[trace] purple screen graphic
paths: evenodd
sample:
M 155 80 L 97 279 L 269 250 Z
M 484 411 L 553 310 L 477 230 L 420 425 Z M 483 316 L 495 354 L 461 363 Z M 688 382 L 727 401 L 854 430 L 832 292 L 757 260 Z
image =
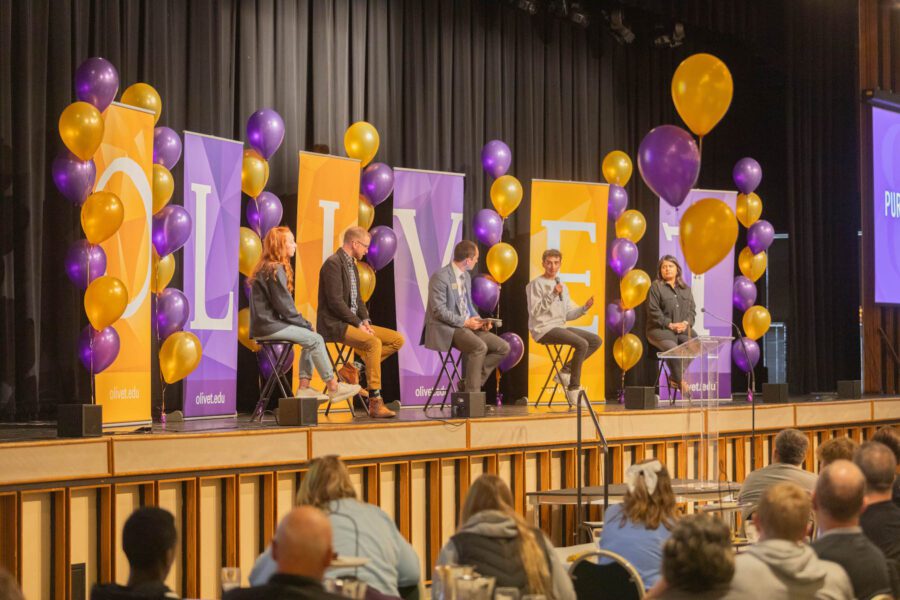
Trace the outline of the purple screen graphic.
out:
M 900 304 L 900 113 L 880 108 L 872 107 L 873 168 L 873 213 L 875 280 L 875 303 Z

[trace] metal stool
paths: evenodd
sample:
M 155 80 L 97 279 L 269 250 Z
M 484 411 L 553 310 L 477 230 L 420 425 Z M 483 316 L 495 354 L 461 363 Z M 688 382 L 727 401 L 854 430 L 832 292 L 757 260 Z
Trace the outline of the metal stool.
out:
M 429 395 L 426 403 L 423 408 L 423 411 L 428 409 L 444 376 L 447 378 L 447 386 L 443 394 L 443 398 L 441 402 L 441 409 L 443 409 L 450 393 L 458 390 L 458 384 L 461 378 L 461 364 L 462 358 L 461 353 L 457 352 L 455 358 L 453 348 L 445 351 L 437 351 L 441 362 L 441 366 L 436 380 Z
M 345 364 L 352 363 L 352 359 L 354 354 L 354 349 L 350 346 L 340 342 L 328 342 L 333 345 L 336 352 L 334 356 L 330 351 L 326 352 L 336 377 L 341 380 L 340 376 L 338 373 L 339 368 Z M 355 396 L 346 398 L 351 415 L 355 417 L 355 412 L 353 403 Z M 326 406 L 325 415 L 328 416 L 333 401 L 329 398 Z M 368 411 L 368 404 L 364 397 L 360 396 L 365 407 Z M 326 387 L 323 391 L 328 391 Z
M 667 363 L 665 360 L 658 359 L 658 368 L 654 386 L 656 390 L 657 396 L 659 396 L 661 392 L 661 380 L 663 373 L 665 373 L 667 385 L 670 393 L 670 404 L 675 404 L 677 397 L 681 392 L 680 387 L 673 387 L 671 384 L 671 372 Z
M 549 372 L 542 387 L 539 395 L 533 406 L 538 406 L 545 392 L 549 389 L 551 389 L 550 395 L 547 406 L 551 406 L 556 392 L 562 385 L 553 377 L 555 376 L 559 380 L 562 369 L 569 361 L 574 351 L 574 347 L 563 344 L 541 344 L 539 341 L 538 344 L 544 346 L 547 350 L 551 360 L 551 367 Z M 551 380 L 553 383 L 552 387 L 550 384 Z M 565 395 L 566 390 L 562 389 Z M 564 349 L 568 349 L 564 354 Z
M 262 388 L 259 399 L 250 420 L 257 420 L 261 421 L 269 400 L 269 396 L 277 383 L 281 391 L 281 398 L 290 397 L 291 383 L 287 380 L 285 372 L 290 358 L 293 342 L 285 340 L 255 340 L 260 347 L 259 351 L 266 357 L 272 369 L 272 373 L 268 378 Z

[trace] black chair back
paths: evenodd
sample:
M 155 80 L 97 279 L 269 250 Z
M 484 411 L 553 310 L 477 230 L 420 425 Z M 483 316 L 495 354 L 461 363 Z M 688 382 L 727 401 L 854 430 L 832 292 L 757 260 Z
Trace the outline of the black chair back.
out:
M 644 587 L 639 575 L 632 565 L 622 557 L 612 552 L 602 550 L 580 557 L 570 568 L 569 573 L 572 579 L 578 600 L 641 600 L 644 596 Z M 590 559 L 598 556 L 606 556 L 615 562 L 600 565 Z

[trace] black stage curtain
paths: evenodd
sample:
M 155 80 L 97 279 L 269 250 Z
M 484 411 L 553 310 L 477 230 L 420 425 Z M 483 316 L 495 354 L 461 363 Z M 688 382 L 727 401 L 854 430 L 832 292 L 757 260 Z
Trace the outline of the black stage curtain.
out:
M 591 3 L 594 24 L 588 30 L 541 12 L 533 17 L 496 0 L 151 0 L 0 0 L 0 136 L 2 140 L 2 233 L 0 253 L 0 419 L 20 421 L 54 416 L 56 404 L 89 398 L 86 377 L 75 356 L 75 339 L 84 322 L 81 293 L 70 285 L 61 268 L 66 247 L 81 235 L 77 211 L 56 192 L 49 175 L 50 162 L 61 147 L 56 125 L 59 114 L 73 99 L 73 71 L 84 58 L 101 54 L 118 67 L 122 89 L 139 80 L 153 84 L 164 98 L 163 125 L 242 140 L 245 120 L 255 109 L 271 105 L 286 119 L 288 135 L 272 161 L 269 188 L 284 200 L 286 225 L 295 224 L 296 150 L 323 144 L 340 154 L 346 125 L 361 118 L 376 124 L 382 139 L 378 159 L 391 165 L 466 173 L 466 234 L 472 214 L 489 203 L 489 184 L 480 167 L 480 147 L 491 138 L 504 139 L 515 156 L 511 170 L 526 186 L 524 203 L 509 221 L 505 237 L 519 250 L 520 268 L 502 292 L 501 311 L 509 329 L 525 334 L 527 320 L 520 297 L 527 278 L 530 178 L 600 181 L 600 161 L 607 152 L 620 148 L 634 157 L 641 138 L 654 125 L 680 122 L 669 99 L 670 78 L 680 60 L 697 51 L 712 51 L 728 63 L 737 84 L 734 102 L 724 121 L 705 140 L 700 187 L 731 188 L 731 166 L 741 156 L 752 155 L 763 163 L 765 213 L 779 231 L 790 230 L 795 266 L 816 264 L 815 271 L 796 269 L 790 288 L 792 313 L 804 315 L 790 333 L 798 341 L 790 365 L 791 379 L 805 390 L 833 386 L 834 374 L 823 367 L 858 364 L 858 352 L 832 328 L 855 320 L 848 312 L 850 290 L 857 290 L 855 250 L 833 245 L 834 236 L 855 232 L 859 214 L 853 190 L 852 132 L 837 121 L 853 124 L 846 97 L 853 84 L 851 40 L 835 39 L 856 27 L 852 2 L 721 2 L 636 0 L 622 3 L 639 39 L 630 46 L 619 45 L 602 26 L 599 9 L 612 3 Z M 377 322 L 394 324 L 391 267 L 381 271 L 372 310 Z M 689 39 L 678 49 L 657 49 L 650 43 L 661 24 L 669 28 L 676 17 L 685 22 Z M 241 348 L 240 406 L 246 409 L 255 401 L 256 373 L 251 353 Z M 657 200 L 641 182 L 636 169 L 628 188 L 631 204 L 657 223 Z M 502 380 L 507 399 L 525 394 L 525 369 L 521 366 Z M 656 236 L 652 228 L 640 245 L 642 269 L 655 270 Z M 648 357 L 628 375 L 628 383 L 649 385 L 656 368 Z M 618 377 L 607 342 L 607 395 L 613 397 Z M 836 300 L 835 276 L 849 277 L 847 303 Z M 389 223 L 389 204 L 377 209 L 377 223 Z M 396 383 L 396 367 L 387 366 L 386 389 Z M 619 293 L 610 273 L 607 297 Z

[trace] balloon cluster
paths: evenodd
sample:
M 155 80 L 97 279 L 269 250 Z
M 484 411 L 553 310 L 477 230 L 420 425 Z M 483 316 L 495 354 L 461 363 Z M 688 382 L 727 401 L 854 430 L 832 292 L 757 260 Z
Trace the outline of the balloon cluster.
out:
M 494 209 L 485 208 L 477 212 L 473 220 L 473 229 L 476 240 L 488 248 L 486 263 L 490 275 L 480 274 L 472 280 L 472 301 L 479 310 L 492 314 L 497 310 L 502 284 L 514 274 L 518 263 L 517 252 L 513 246 L 501 241 L 505 220 L 518 208 L 523 196 L 523 188 L 517 178 L 507 174 L 512 161 L 511 149 L 502 140 L 491 140 L 482 148 L 481 157 L 482 165 L 486 173 L 495 179 L 490 188 L 490 196 Z M 524 343 L 520 336 L 512 332 L 506 332 L 500 335 L 510 346 L 510 351 L 498 367 L 501 373 L 509 371 L 519 363 L 524 355 Z
M 756 282 L 765 271 L 767 264 L 766 252 L 774 239 L 774 229 L 770 222 L 760 219 L 762 212 L 762 203 L 758 195 L 754 193 L 762 178 L 762 171 L 758 161 L 748 157 L 738 161 L 733 170 L 733 179 L 739 192 L 736 208 L 737 218 L 747 230 L 747 246 L 740 253 L 738 263 L 742 276 L 735 278 L 733 285 L 733 305 L 736 310 L 743 312 L 742 323 L 745 335 L 741 340 L 736 340 L 732 346 L 732 358 L 739 369 L 749 374 L 758 362 L 760 357 L 760 349 L 757 340 L 767 332 L 771 323 L 771 316 L 766 308 L 756 304 L 757 296 Z

